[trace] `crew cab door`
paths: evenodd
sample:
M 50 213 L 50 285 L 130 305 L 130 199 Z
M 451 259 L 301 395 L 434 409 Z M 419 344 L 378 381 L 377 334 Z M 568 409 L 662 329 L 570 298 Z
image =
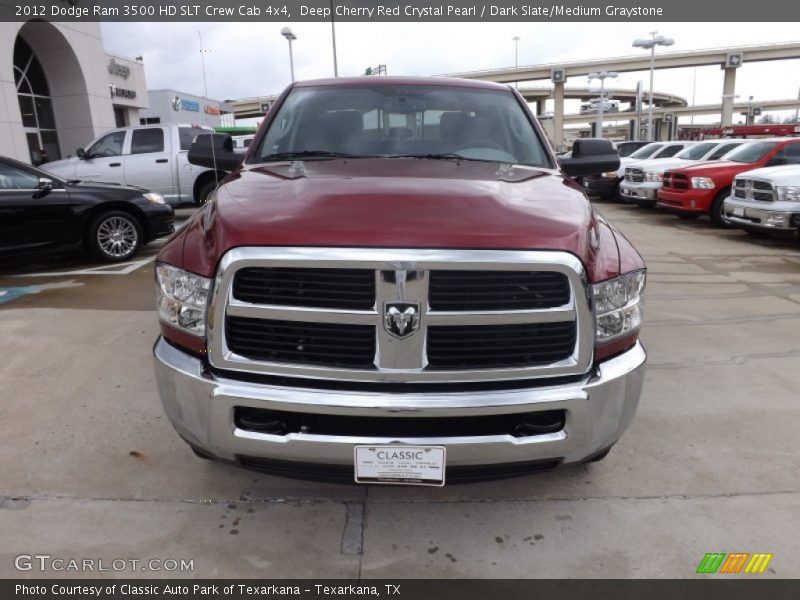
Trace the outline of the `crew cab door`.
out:
M 82 180 L 112 183 L 124 183 L 123 154 L 126 138 L 126 130 L 118 130 L 99 137 L 85 152 L 85 157 L 77 162 L 75 178 Z
M 164 127 L 144 127 L 131 130 L 131 135 L 129 151 L 124 158 L 125 184 L 141 187 L 162 194 L 168 202 L 176 202 L 179 198 L 174 179 L 175 159 Z
M 36 173 L 0 160 L 0 256 L 8 256 L 33 254 L 70 241 L 73 222 L 70 195 L 56 183 L 54 188 L 46 191 L 39 189 L 39 177 Z

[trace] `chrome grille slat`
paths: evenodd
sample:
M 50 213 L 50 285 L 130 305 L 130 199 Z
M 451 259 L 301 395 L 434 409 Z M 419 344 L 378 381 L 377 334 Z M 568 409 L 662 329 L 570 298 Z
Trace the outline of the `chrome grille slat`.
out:
M 752 200 L 760 202 L 773 202 L 778 199 L 776 192 L 771 182 L 752 178 L 735 178 L 733 188 L 733 197 L 745 200 Z
M 208 328 L 209 360 L 214 367 L 230 371 L 316 379 L 385 383 L 497 381 L 539 377 L 556 377 L 584 374 L 590 369 L 594 343 L 594 324 L 583 266 L 575 256 L 564 252 L 542 251 L 316 248 L 253 248 L 232 249 L 223 257 L 213 287 Z M 306 281 L 339 283 L 335 274 L 341 269 L 359 272 L 346 280 L 360 280 L 362 290 L 371 288 L 363 274 L 368 271 L 375 291 L 369 308 L 357 309 L 290 305 L 242 301 L 239 292 L 253 289 L 244 284 L 234 291 L 237 274 L 246 269 L 285 275 L 292 281 L 291 269 L 305 270 Z M 386 304 L 418 306 L 419 330 L 405 338 L 389 331 L 383 324 Z M 437 296 L 447 302 L 460 310 L 437 310 Z M 470 288 L 476 292 L 470 303 L 457 295 L 469 293 Z M 314 288 L 318 298 L 327 298 L 324 288 Z M 225 331 L 230 321 L 245 326 Z M 501 305 L 487 305 L 483 300 L 494 298 Z

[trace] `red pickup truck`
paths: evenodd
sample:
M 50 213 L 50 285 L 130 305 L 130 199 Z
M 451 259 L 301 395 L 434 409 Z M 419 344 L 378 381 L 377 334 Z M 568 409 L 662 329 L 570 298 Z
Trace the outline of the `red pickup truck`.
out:
M 800 138 L 773 138 L 743 145 L 737 150 L 727 155 L 725 160 L 697 165 L 665 172 L 663 176 L 663 184 L 657 195 L 657 206 L 686 219 L 694 219 L 708 213 L 713 223 L 720 225 L 724 224 L 723 213 L 725 199 L 730 196 L 733 180 L 740 173 L 763 167 L 796 164 L 800 159 Z
M 509 86 L 461 80 L 381 77 L 303 82 L 291 85 L 272 107 L 245 157 L 232 152 L 230 140 L 201 136 L 189 152 L 191 162 L 232 171 L 209 202 L 164 247 L 156 259 L 156 278 L 161 335 L 154 348 L 157 383 L 164 408 L 175 429 L 199 456 L 278 474 L 369 483 L 443 484 L 447 482 L 522 474 L 603 458 L 632 420 L 642 387 L 645 353 L 639 341 L 646 264 L 624 236 L 593 209 L 571 176 L 615 170 L 620 159 L 606 140 L 576 140 L 571 157 L 558 162 L 523 98 Z

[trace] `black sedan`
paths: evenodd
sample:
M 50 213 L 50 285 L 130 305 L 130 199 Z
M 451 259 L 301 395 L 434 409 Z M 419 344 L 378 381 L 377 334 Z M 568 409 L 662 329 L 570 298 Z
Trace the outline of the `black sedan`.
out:
M 41 170 L 8 158 L 0 157 L 0 267 L 16 262 L 50 256 L 72 249 L 80 249 L 108 262 L 124 261 L 133 257 L 143 245 L 174 230 L 174 211 L 160 195 L 140 188 L 110 184 L 62 180 Z

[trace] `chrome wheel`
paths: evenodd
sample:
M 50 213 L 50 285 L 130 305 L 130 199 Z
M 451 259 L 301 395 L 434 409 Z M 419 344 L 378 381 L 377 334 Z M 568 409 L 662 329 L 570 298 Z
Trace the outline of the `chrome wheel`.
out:
M 108 256 L 117 259 L 126 257 L 134 253 L 137 247 L 139 234 L 135 225 L 129 218 L 117 215 L 114 215 L 102 220 L 97 229 L 97 243 L 102 252 Z

